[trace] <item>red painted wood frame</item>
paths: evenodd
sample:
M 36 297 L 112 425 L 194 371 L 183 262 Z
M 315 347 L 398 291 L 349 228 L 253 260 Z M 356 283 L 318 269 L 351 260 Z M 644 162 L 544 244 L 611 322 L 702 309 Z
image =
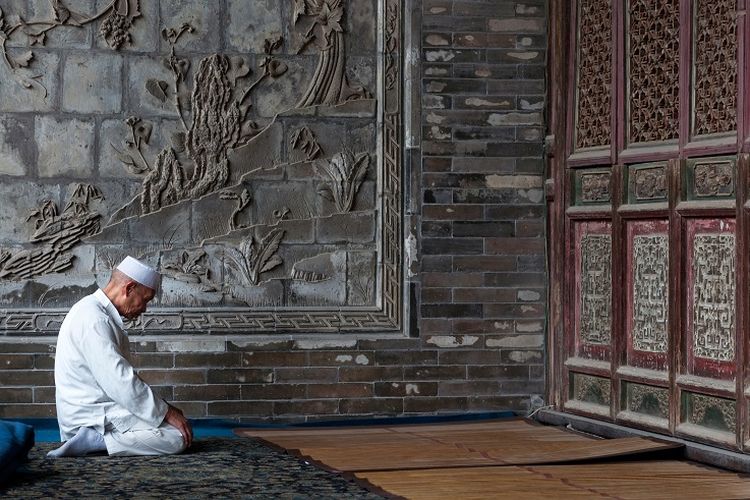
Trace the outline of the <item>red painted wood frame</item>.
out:
M 609 146 L 576 151 L 577 18 L 580 0 L 550 0 L 549 114 L 547 199 L 549 203 L 550 301 L 550 339 L 548 351 L 550 397 L 561 410 L 571 397 L 570 376 L 577 373 L 613 379 L 609 417 L 577 407 L 568 410 L 618 422 L 621 410 L 620 385 L 625 381 L 669 390 L 668 433 L 723 446 L 728 443 L 700 434 L 684 433 L 679 428 L 684 391 L 737 400 L 736 441 L 727 446 L 750 452 L 750 427 L 747 422 L 750 391 L 750 296 L 750 263 L 747 254 L 750 242 L 748 189 L 750 158 L 750 101 L 744 93 L 750 72 L 750 18 L 745 14 L 746 0 L 736 0 L 737 71 L 736 132 L 696 137 L 692 132 L 692 38 L 695 1 L 679 0 L 679 138 L 663 142 L 629 144 L 627 136 L 627 51 L 625 26 L 629 0 L 612 0 L 611 140 Z M 693 356 L 692 332 L 689 327 L 693 304 L 689 298 L 692 276 L 690 272 L 690 254 L 696 227 L 714 228 L 719 223 L 735 234 L 736 270 L 735 293 L 735 358 L 730 364 L 704 362 Z M 633 287 L 631 257 L 633 236 L 651 223 L 649 231 L 669 234 L 669 308 L 668 350 L 666 354 L 644 353 L 632 349 L 631 299 L 627 292 Z M 607 348 L 582 348 L 578 340 L 579 306 L 580 227 L 612 227 L 612 270 L 611 345 Z M 688 199 L 685 186 L 686 159 L 737 154 L 734 200 L 704 202 Z M 665 162 L 668 179 L 667 201 L 648 205 L 633 204 L 628 199 L 623 178 L 630 165 L 659 161 Z M 611 167 L 611 202 L 589 206 L 575 206 L 573 172 L 584 168 Z M 665 428 L 652 423 L 627 420 L 626 424 L 665 432 Z

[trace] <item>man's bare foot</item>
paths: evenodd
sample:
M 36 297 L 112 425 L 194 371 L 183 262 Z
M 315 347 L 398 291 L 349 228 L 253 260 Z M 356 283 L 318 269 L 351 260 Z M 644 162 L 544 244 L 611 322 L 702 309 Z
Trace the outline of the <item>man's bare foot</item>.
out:
M 102 435 L 91 428 L 85 427 L 81 427 L 75 436 L 66 442 L 59 448 L 48 453 L 46 457 L 53 458 L 58 458 L 68 456 L 81 456 L 95 452 L 106 451 L 106 446 Z

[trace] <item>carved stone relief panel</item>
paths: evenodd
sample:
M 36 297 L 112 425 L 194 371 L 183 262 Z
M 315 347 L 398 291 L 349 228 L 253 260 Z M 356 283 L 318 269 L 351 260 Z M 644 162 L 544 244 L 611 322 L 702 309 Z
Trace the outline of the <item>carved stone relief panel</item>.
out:
M 695 159 L 687 161 L 687 199 L 731 198 L 735 195 L 736 157 L 715 157 L 717 158 Z
M 664 419 L 669 419 L 669 390 L 664 388 L 632 383 L 624 381 L 623 386 L 624 399 L 623 408 L 632 412 L 659 418 Z
M 195 1 L 116 0 L 96 3 L 97 12 L 76 13 L 73 1 L 54 1 L 48 19 L 25 19 L 26 12 L 0 11 L 3 69 L 13 79 L 0 82 L 3 91 L 50 103 L 42 110 L 73 115 L 101 114 L 101 126 L 84 116 L 77 127 L 56 126 L 57 134 L 78 133 L 55 142 L 39 136 L 38 140 L 71 153 L 40 155 L 51 164 L 38 170 L 49 186 L 65 167 L 65 180 L 48 194 L 23 186 L 39 184 L 37 177 L 18 177 L 10 192 L 33 191 L 33 196 L 18 196 L 23 208 L 13 220 L 0 219 L 0 333 L 32 334 L 54 331 L 66 311 L 47 308 L 67 306 L 104 283 L 119 260 L 130 253 L 160 270 L 165 277 L 154 307 L 133 326 L 148 332 L 190 331 L 205 333 L 261 331 L 317 332 L 398 331 L 402 328 L 402 67 L 401 2 L 394 0 L 295 0 L 290 9 L 269 9 L 265 2 L 227 0 L 226 8 Z M 63 38 L 55 41 L 56 50 L 74 50 L 83 70 L 50 87 L 63 86 L 63 109 L 58 109 L 36 62 L 46 56 L 46 40 L 60 28 L 73 32 L 92 25 L 101 38 L 96 55 L 82 45 L 66 46 Z M 79 109 L 77 100 L 67 100 L 78 77 L 97 84 L 93 87 L 122 86 L 123 98 L 102 93 Z M 218 51 L 219 39 L 209 31 L 225 25 L 231 54 Z M 20 98 L 13 112 L 39 112 Z M 249 19 L 262 20 L 248 31 L 237 28 Z M 55 157 L 67 159 L 62 166 L 53 163 Z
M 665 163 L 649 163 L 651 164 L 634 165 L 628 166 L 628 203 L 649 203 L 663 201 L 667 201 L 667 168 Z
M 597 346 L 610 344 L 612 315 L 611 304 L 612 298 L 611 275 L 612 251 L 612 241 L 608 223 L 583 223 L 578 226 L 577 249 L 577 301 L 578 305 L 577 316 L 577 329 L 579 341 L 582 345 L 578 348 L 586 351 L 586 345 L 592 345 Z
M 630 0 L 627 4 L 627 102 L 628 108 L 627 119 L 628 143 L 638 143 L 669 140 L 678 138 L 679 132 L 679 0 Z
M 581 0 L 578 4 L 577 80 L 575 144 L 577 149 L 605 146 L 611 143 L 612 63 L 612 9 L 611 0 Z
M 736 250 L 735 221 L 731 219 L 696 219 L 688 221 L 687 229 L 688 256 L 687 269 L 687 282 L 688 300 L 686 313 L 687 347 L 688 351 L 687 368 L 690 373 L 713 378 L 728 379 L 734 378 L 736 353 L 735 337 L 736 323 Z
M 736 130 L 737 84 L 737 0 L 697 0 L 694 4 L 693 46 L 694 58 L 693 97 L 694 103 L 693 136 L 731 132 Z

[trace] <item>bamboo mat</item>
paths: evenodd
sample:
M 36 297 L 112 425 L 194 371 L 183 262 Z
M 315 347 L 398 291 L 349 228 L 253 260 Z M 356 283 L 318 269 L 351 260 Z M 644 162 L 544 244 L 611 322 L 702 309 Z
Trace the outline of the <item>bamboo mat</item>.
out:
M 354 477 L 389 494 L 410 499 L 451 500 L 491 499 L 547 498 L 559 500 L 593 498 L 646 500 L 651 499 L 667 500 L 672 499 L 750 499 L 750 479 L 738 474 L 682 461 L 673 460 L 569 465 L 486 467 L 389 471 L 357 472 Z
M 431 425 L 279 430 L 239 429 L 235 431 L 239 436 L 259 439 L 271 445 L 311 460 L 332 471 L 344 472 L 421 469 L 444 467 L 472 467 L 488 465 L 522 465 L 559 463 L 606 458 L 661 451 L 679 448 L 677 444 L 637 437 L 605 440 L 593 438 L 520 419 L 507 419 L 487 422 Z

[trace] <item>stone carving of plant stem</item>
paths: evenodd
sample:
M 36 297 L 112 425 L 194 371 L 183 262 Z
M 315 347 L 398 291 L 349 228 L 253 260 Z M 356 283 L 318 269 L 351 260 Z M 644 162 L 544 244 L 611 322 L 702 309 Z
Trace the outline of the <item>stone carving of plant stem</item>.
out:
M 88 18 L 67 8 L 61 0 L 49 0 L 54 14 L 54 19 L 39 21 L 24 21 L 23 19 L 12 25 L 5 20 L 2 9 L 0 9 L 0 48 L 5 63 L 11 71 L 17 82 L 25 88 L 30 89 L 35 86 L 41 87 L 44 91 L 44 97 L 47 97 L 48 92 L 45 86 L 37 80 L 43 75 L 37 75 L 26 78 L 18 75 L 17 71 L 21 68 L 27 68 L 34 58 L 33 52 L 29 51 L 15 58 L 8 54 L 6 43 L 17 31 L 25 33 L 30 41 L 30 45 L 44 46 L 47 33 L 61 26 L 83 27 L 109 14 L 112 19 L 120 18 L 127 19 L 126 26 L 112 26 L 112 29 L 107 31 L 107 36 L 111 35 L 116 37 L 118 45 L 113 46 L 108 37 L 108 42 L 116 50 L 124 40 L 130 40 L 127 31 L 133 19 L 141 15 L 139 9 L 135 9 L 131 12 L 130 2 L 135 1 L 136 7 L 139 0 L 113 0 L 102 11 Z
M 225 247 L 226 265 L 242 278 L 246 284 L 257 285 L 261 274 L 281 265 L 283 262 L 276 252 L 284 235 L 285 231 L 276 227 L 268 233 L 259 244 L 252 235 L 241 242 L 238 249 Z
M 233 192 L 229 191 L 221 193 L 220 198 L 223 200 L 233 200 L 237 201 L 237 206 L 231 215 L 230 220 L 230 230 L 234 231 L 234 230 L 238 229 L 237 220 L 238 215 L 249 205 L 252 200 L 250 193 L 247 189 L 243 189 L 239 195 Z
M 321 187 L 317 192 L 322 196 L 335 204 L 338 213 L 346 213 L 350 211 L 353 205 L 355 197 L 366 175 L 369 164 L 369 154 L 363 153 L 356 158 L 351 151 L 345 151 L 334 156 L 329 162 L 319 161 L 314 165 L 317 172 L 327 178 L 327 184 Z

